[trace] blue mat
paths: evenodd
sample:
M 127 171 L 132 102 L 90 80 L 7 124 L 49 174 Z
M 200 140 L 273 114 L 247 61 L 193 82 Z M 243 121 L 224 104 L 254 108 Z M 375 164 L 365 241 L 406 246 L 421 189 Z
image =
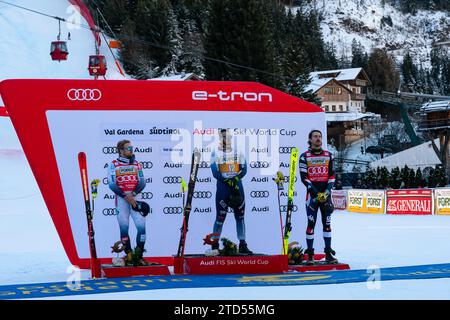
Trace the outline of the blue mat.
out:
M 292 273 L 269 275 L 218 275 L 196 276 L 161 276 L 112 279 L 90 280 L 82 281 L 77 289 L 69 286 L 64 282 L 33 284 L 11 285 L 0 286 L 0 299 L 48 298 L 62 296 L 122 292 L 162 289 L 185 288 L 242 287 L 271 286 L 315 285 L 326 284 L 335 284 L 365 282 L 373 278 L 373 273 L 365 270 L 350 270 L 346 271 L 311 272 L 301 273 Z M 382 268 L 378 273 L 381 281 L 396 280 L 450 278 L 450 264 L 436 264 L 434 265 L 427 265 L 404 267 Z

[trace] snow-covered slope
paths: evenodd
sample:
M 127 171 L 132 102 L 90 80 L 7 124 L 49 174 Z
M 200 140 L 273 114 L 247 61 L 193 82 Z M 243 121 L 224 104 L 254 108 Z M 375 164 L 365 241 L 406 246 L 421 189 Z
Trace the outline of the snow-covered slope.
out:
M 421 10 L 415 15 L 405 14 L 389 4 L 382 4 L 383 0 L 335 0 L 319 1 L 315 0 L 305 9 L 310 10 L 315 7 L 322 16 L 321 23 L 322 31 L 326 42 L 332 43 L 337 51 L 338 58 L 344 55 L 351 58 L 351 45 L 354 38 L 361 43 L 368 53 L 374 48 L 387 48 L 401 61 L 406 50 L 410 50 L 412 54 L 418 56 L 420 62 L 424 63 L 424 67 L 429 67 L 430 60 L 429 55 L 433 41 L 442 40 L 442 37 L 448 38 L 450 27 L 450 15 L 445 12 L 439 12 Z
M 52 61 L 50 57 L 50 43 L 56 40 L 58 33 L 58 20 L 1 3 L 0 4 L 0 80 L 15 78 L 60 78 L 91 79 L 87 69 L 89 55 L 95 54 L 95 44 L 93 34 L 89 29 L 71 24 L 61 23 L 62 40 L 66 40 L 70 31 L 71 39 L 68 43 L 69 56 L 67 61 L 57 62 Z M 53 16 L 57 16 L 69 20 L 74 17 L 74 11 L 67 0 L 10 0 L 7 2 Z M 107 79 L 123 79 L 116 66 L 113 57 L 104 43 L 99 52 L 107 57 L 108 67 Z M 88 25 L 84 18 L 80 17 L 82 26 Z

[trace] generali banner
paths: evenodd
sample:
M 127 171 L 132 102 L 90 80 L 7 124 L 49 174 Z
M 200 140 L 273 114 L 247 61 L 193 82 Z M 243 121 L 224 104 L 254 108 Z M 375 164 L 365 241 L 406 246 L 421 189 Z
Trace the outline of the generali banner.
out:
M 244 155 L 247 165 L 247 173 L 242 179 L 245 196 L 245 223 L 246 239 L 251 251 L 267 254 L 280 254 L 282 249 L 280 222 L 280 210 L 284 220 L 287 201 L 287 190 L 280 192 L 281 209 L 278 205 L 277 185 L 271 180 L 279 170 L 288 178 L 290 152 L 294 146 L 302 152 L 307 150 L 308 132 L 314 128 L 326 132 L 325 114 L 319 107 L 258 83 L 190 81 L 100 81 L 78 80 L 7 80 L 0 83 L 1 95 L 70 261 L 81 267 L 89 267 L 89 250 L 85 209 L 77 159 L 78 152 L 86 153 L 89 181 L 98 178 L 101 182 L 95 202 L 94 222 L 97 256 L 103 259 L 112 259 L 111 246 L 120 239 L 119 225 L 129 224 L 129 235 L 134 248 L 137 236 L 135 222 L 130 218 L 119 222 L 115 202 L 115 195 L 108 186 L 107 171 L 109 164 L 117 158 L 116 142 L 126 139 L 131 141 L 136 159 L 142 166 L 147 186 L 137 198 L 150 204 L 151 212 L 145 219 L 146 233 L 146 257 L 156 261 L 168 261 L 177 251 L 183 218 L 183 195 L 180 191 L 181 178 L 188 180 L 192 151 L 201 151 L 202 159 L 197 178 L 186 243 L 186 254 L 199 254 L 210 248 L 203 245 L 203 238 L 212 232 L 220 202 L 216 202 L 217 183 L 211 168 L 211 154 L 218 146 L 218 128 L 226 128 L 230 131 L 233 147 Z M 301 208 L 305 207 L 305 189 L 298 176 L 295 185 L 292 241 L 298 241 L 305 247 L 304 231 L 307 225 L 306 216 Z M 238 243 L 235 218 L 231 209 L 224 223 L 222 236 Z M 324 249 L 321 229 L 317 227 L 316 248 Z
M 337 210 L 346 210 L 347 208 L 347 191 L 345 190 L 332 190 L 331 194 L 334 207 Z
M 369 213 L 380 214 L 384 213 L 385 199 L 385 190 L 359 190 L 348 190 L 347 193 L 348 204 L 347 205 L 348 211 L 352 212 Z
M 409 190 L 407 189 L 405 190 L 390 190 L 386 191 L 387 199 L 387 214 L 402 214 L 425 215 L 431 215 L 433 212 L 432 193 L 432 189 L 413 189 Z
M 440 215 L 450 215 L 450 189 L 435 189 L 434 192 L 435 214 Z

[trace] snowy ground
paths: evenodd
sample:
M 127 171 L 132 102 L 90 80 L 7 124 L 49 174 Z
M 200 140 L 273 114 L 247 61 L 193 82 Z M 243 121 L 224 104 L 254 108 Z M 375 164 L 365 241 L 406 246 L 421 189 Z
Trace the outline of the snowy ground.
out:
M 65 281 L 69 275 L 65 271 L 70 266 L 31 171 L 8 118 L 0 118 L 0 166 L 7 169 L 0 177 L 0 241 L 3 245 L 0 250 L 0 285 L 10 284 Z M 450 216 L 397 216 L 361 214 L 338 211 L 333 216 L 333 246 L 340 260 L 349 264 L 352 269 L 366 269 L 370 266 L 389 267 L 450 262 Z M 430 280 L 396 281 L 382 282 L 380 290 L 369 290 L 365 283 L 292 287 L 174 289 L 81 296 L 75 298 L 100 299 L 187 299 L 186 289 L 196 299 L 284 299 L 329 298 L 352 299 L 416 299 L 450 299 L 450 278 Z M 292 240 L 304 236 L 304 227 L 294 226 Z M 88 279 L 90 273 L 83 271 L 82 279 Z

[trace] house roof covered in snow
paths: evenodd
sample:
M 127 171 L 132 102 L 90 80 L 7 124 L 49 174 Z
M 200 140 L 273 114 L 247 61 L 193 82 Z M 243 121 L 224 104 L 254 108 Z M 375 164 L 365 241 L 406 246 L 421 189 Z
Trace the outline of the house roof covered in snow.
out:
M 338 112 L 334 113 L 332 112 L 328 112 L 324 115 L 326 116 L 326 121 L 329 122 L 344 122 L 355 121 L 364 118 L 369 118 L 380 117 L 380 115 L 372 113 L 367 113 L 347 112 Z
M 183 81 L 192 80 L 197 81 L 201 80 L 196 74 L 192 73 L 181 73 L 181 74 L 169 76 L 164 76 L 156 78 L 149 79 L 149 80 L 166 81 Z
M 385 167 L 389 168 L 400 167 L 400 168 L 405 166 L 412 167 L 416 169 L 420 167 L 422 169 L 430 166 L 434 167 L 436 165 L 441 164 L 441 162 L 436 154 L 433 149 L 431 141 L 422 144 L 392 155 L 376 161 L 370 163 L 371 168 L 381 167 Z M 437 137 L 434 141 L 439 149 L 439 140 Z
M 369 79 L 363 68 L 351 68 L 347 69 L 340 69 L 311 72 L 309 76 L 310 76 L 311 82 L 304 91 L 313 90 L 311 91 L 316 92 L 330 81 L 334 79 L 338 81 L 349 81 L 354 80 L 362 73 L 364 78 L 370 83 Z
M 440 101 L 430 102 L 425 104 L 421 107 L 421 111 L 425 112 L 429 112 L 440 111 L 450 110 L 450 100 L 446 100 L 448 101 Z

